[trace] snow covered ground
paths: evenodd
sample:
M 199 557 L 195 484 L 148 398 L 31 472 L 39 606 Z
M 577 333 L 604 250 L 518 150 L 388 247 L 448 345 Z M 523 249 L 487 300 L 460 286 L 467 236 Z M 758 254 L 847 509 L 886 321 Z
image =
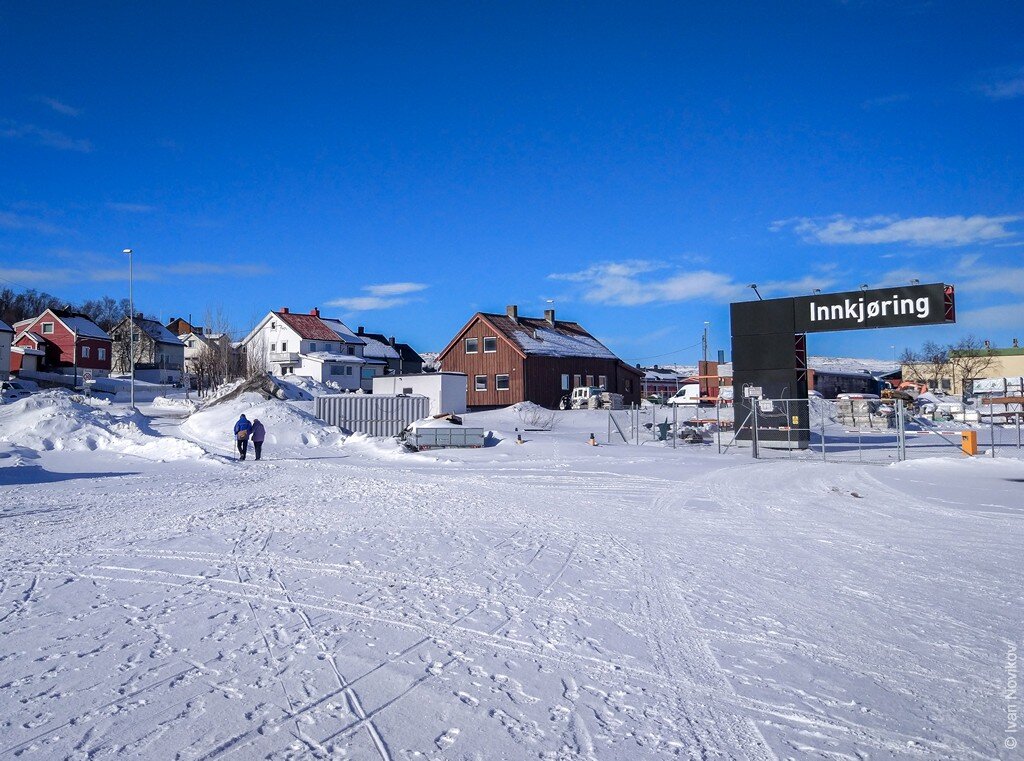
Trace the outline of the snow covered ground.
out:
M 130 416 L 123 405 L 88 405 L 51 392 L 0 410 L 0 757 L 55 758 L 637 759 L 642 758 L 1007 758 L 1006 661 L 1024 633 L 1021 599 L 1024 462 L 1013 458 L 926 457 L 888 466 L 798 460 L 753 462 L 747 452 L 692 445 L 586 445 L 591 431 L 603 442 L 608 416 L 600 411 L 557 412 L 553 430 L 514 434 L 524 423 L 510 410 L 471 414 L 466 422 L 493 430 L 494 447 L 417 454 L 361 436 L 345 438 L 308 415 L 310 403 L 243 398 L 190 416 L 187 406 L 161 402 Z M 241 409 L 267 423 L 266 460 L 235 462 L 228 427 Z

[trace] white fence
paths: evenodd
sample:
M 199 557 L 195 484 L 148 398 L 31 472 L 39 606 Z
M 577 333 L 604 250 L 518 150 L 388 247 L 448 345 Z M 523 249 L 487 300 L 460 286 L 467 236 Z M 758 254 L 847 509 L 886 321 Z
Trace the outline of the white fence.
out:
M 344 394 L 316 396 L 315 405 L 315 415 L 327 423 L 349 431 L 384 437 L 397 436 L 414 421 L 427 417 L 429 413 L 429 399 L 425 396 Z

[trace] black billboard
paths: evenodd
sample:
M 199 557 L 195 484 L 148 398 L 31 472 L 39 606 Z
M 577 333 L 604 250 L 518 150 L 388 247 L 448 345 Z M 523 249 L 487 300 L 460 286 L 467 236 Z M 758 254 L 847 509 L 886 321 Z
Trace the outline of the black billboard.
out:
M 941 324 L 954 321 L 951 309 L 953 294 L 952 288 L 941 284 L 927 284 L 797 297 L 793 298 L 795 330 L 804 333 Z

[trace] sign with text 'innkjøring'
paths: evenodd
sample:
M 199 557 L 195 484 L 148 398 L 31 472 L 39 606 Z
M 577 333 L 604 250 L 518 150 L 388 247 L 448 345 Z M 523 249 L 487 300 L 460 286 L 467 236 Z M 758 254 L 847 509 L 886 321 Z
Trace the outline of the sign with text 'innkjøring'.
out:
M 955 322 L 955 309 L 952 286 L 940 284 L 928 284 L 798 297 L 794 298 L 795 331 L 805 333 L 876 328 L 915 326 Z

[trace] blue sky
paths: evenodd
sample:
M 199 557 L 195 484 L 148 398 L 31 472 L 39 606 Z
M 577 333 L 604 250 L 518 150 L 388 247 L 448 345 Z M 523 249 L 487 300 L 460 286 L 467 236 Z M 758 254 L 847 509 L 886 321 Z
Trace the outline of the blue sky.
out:
M 969 332 L 1003 346 L 1024 332 L 1024 34 L 1024 7 L 1018 3 L 852 2 L 666 4 L 584 3 L 17 3 L 4 0 L 0 13 L 0 280 L 76 299 L 127 292 L 125 246 L 136 250 L 136 301 L 141 309 L 165 318 L 221 308 L 243 334 L 269 308 L 320 309 L 427 350 L 439 350 L 475 310 L 500 311 L 511 302 L 530 315 L 554 305 L 558 316 L 579 321 L 628 361 L 664 363 L 696 360 L 704 321 L 711 322 L 711 349 L 729 348 L 728 302 L 753 297 L 749 282 L 771 297 L 907 283 L 910 278 L 956 284 L 960 322 L 957 326 L 815 335 L 810 352 L 880 357 L 930 338 L 950 342 Z

